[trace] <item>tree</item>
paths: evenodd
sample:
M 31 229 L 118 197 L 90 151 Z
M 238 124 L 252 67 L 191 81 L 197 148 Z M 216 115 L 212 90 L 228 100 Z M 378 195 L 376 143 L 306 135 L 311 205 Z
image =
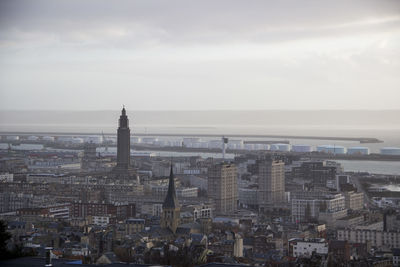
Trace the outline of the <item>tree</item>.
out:
M 7 245 L 7 241 L 11 238 L 11 234 L 7 232 L 7 227 L 5 222 L 1 220 L 0 221 L 0 259 L 5 259 L 8 255 Z

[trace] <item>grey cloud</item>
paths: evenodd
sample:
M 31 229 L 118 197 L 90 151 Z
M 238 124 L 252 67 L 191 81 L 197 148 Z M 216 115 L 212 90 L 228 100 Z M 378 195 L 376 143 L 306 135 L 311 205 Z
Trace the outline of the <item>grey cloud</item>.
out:
M 2 42 L 11 41 L 18 42 L 18 38 L 25 38 L 25 41 L 33 41 L 30 32 L 53 36 L 49 38 L 64 42 L 87 42 L 92 45 L 106 41 L 117 46 L 133 46 L 165 43 L 170 44 L 206 42 L 211 43 L 245 41 L 255 42 L 270 41 L 281 41 L 334 34 L 352 34 L 360 30 L 380 30 L 385 27 L 399 29 L 400 1 L 394 0 L 318 1 L 158 1 L 151 0 L 141 1 L 37 1 L 6 0 L 0 2 L 0 28 L 3 33 L 0 38 Z M 392 22 L 379 21 L 374 25 L 356 24 L 370 19 L 389 18 L 396 16 L 399 20 Z
M 156 109 L 271 108 L 398 108 L 400 21 L 400 1 L 379 0 L 329 1 L 314 0 L 244 1 L 176 1 L 168 0 L 118 1 L 86 0 L 73 1 L 37 0 L 33 1 L 3 0 L 0 4 L 0 108 L 65 108 L 84 109 L 113 108 L 129 98 L 130 105 L 146 109 Z M 196 103 L 181 101 L 184 96 L 189 98 L 196 95 Z M 152 99 L 150 104 L 143 99 Z M 325 98 L 329 93 L 329 103 Z

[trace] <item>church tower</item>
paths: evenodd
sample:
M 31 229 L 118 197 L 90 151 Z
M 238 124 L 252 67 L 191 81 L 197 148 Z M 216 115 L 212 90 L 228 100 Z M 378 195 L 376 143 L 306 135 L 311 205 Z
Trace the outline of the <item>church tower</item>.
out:
M 124 176 L 124 175 L 128 176 L 131 170 L 130 163 L 130 134 L 129 121 L 126 112 L 125 108 L 123 107 L 119 120 L 119 126 L 117 132 L 117 164 L 114 169 L 114 173 Z
M 170 229 L 175 235 L 176 231 L 176 230 L 179 224 L 180 218 L 180 206 L 178 200 L 176 196 L 175 184 L 172 165 L 171 166 L 169 181 L 168 192 L 163 204 L 163 209 L 161 221 L 161 227 Z

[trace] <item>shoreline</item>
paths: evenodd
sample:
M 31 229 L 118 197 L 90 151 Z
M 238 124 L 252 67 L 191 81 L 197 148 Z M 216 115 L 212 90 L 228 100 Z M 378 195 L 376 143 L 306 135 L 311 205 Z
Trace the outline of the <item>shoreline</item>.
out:
M 383 141 L 376 138 L 368 137 L 343 137 L 327 136 L 289 135 L 250 134 L 193 134 L 185 133 L 181 134 L 175 133 L 135 133 L 134 136 L 145 136 L 186 137 L 211 137 L 220 138 L 223 136 L 230 138 L 274 138 L 293 139 L 316 140 L 352 141 L 356 141 L 362 144 L 375 143 L 383 143 Z M 30 135 L 43 135 L 64 136 L 77 135 L 82 136 L 101 135 L 98 133 L 90 133 L 68 132 L 21 132 L 1 131 L 0 136 L 15 135 L 27 136 Z M 116 136 L 116 133 L 104 133 L 104 135 L 109 136 Z

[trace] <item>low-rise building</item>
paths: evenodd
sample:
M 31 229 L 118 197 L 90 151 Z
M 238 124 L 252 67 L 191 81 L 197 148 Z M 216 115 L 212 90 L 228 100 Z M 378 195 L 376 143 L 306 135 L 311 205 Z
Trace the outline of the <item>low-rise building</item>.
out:
M 5 191 L 7 192 L 0 192 L 0 212 L 6 212 L 17 211 L 18 209 L 29 208 L 37 207 L 43 204 L 44 204 L 45 200 L 44 196 L 36 195 L 32 194 L 20 193 L 9 192 Z
M 327 255 L 328 253 L 328 244 L 326 240 L 322 238 L 308 239 L 298 239 L 295 238 L 288 240 L 289 250 L 289 255 L 293 257 L 311 257 L 313 253 L 315 253 L 321 255 Z
M 295 222 L 307 221 L 313 218 L 318 219 L 325 222 L 330 224 L 334 223 L 337 219 L 345 217 L 347 215 L 347 211 L 345 208 L 345 198 L 340 194 L 321 194 L 317 192 L 309 192 L 309 194 L 305 191 L 303 192 L 297 192 L 292 195 L 291 204 L 291 210 L 292 220 Z
M 164 199 L 167 193 L 168 189 L 168 188 L 167 184 L 161 185 L 154 185 L 150 184 L 149 186 L 148 184 L 146 189 L 150 194 L 156 198 L 163 199 Z M 176 190 L 177 197 L 180 198 L 194 198 L 198 197 L 198 190 L 200 190 L 196 187 L 178 187 Z
M 392 249 L 393 257 L 393 266 L 396 267 L 400 266 L 400 248 L 395 248 L 397 249 Z
M 350 214 L 345 217 L 341 218 L 336 221 L 336 227 L 341 228 L 348 228 L 354 226 L 363 224 L 365 221 L 364 215 L 360 214 Z
M 386 248 L 400 248 L 400 231 L 384 231 L 380 230 L 360 229 L 337 229 L 337 240 L 347 240 L 353 243 L 362 243 L 371 242 L 372 246 L 381 248 L 385 247 Z
M 110 222 L 110 217 L 106 216 L 88 216 L 88 223 L 104 227 L 108 225 Z
M 345 262 L 350 260 L 351 253 L 350 248 L 351 247 L 348 241 L 343 241 L 333 240 L 329 242 L 329 253 L 331 253 L 336 259 L 340 259 L 340 261 L 345 261 Z
M 143 219 L 127 219 L 125 222 L 125 232 L 127 235 L 131 235 L 142 231 L 144 228 L 145 224 L 145 220 Z
M 346 192 L 344 193 L 345 201 L 345 205 L 346 209 L 352 210 L 355 211 L 363 209 L 364 205 L 364 193 L 360 192 L 356 192 L 350 191 L 352 192 Z
M 383 217 L 384 225 L 384 230 L 389 231 L 393 231 L 400 230 L 400 214 L 399 210 L 395 210 L 391 209 L 393 210 L 388 210 L 384 212 L 384 219 Z
M 85 218 L 88 216 L 107 216 L 114 217 L 117 219 L 125 219 L 130 218 L 135 216 L 136 212 L 135 208 L 135 204 L 126 204 L 118 205 L 99 203 L 83 203 L 77 202 L 72 204 L 72 216 L 75 218 Z
M 0 182 L 13 182 L 13 175 L 14 177 L 13 173 L 9 173 L 8 172 L 4 173 L 0 173 Z
M 194 220 L 206 218 L 213 218 L 213 214 L 214 206 L 210 204 L 201 204 L 197 205 L 192 205 L 187 208 L 192 208 L 192 212 L 194 216 Z

